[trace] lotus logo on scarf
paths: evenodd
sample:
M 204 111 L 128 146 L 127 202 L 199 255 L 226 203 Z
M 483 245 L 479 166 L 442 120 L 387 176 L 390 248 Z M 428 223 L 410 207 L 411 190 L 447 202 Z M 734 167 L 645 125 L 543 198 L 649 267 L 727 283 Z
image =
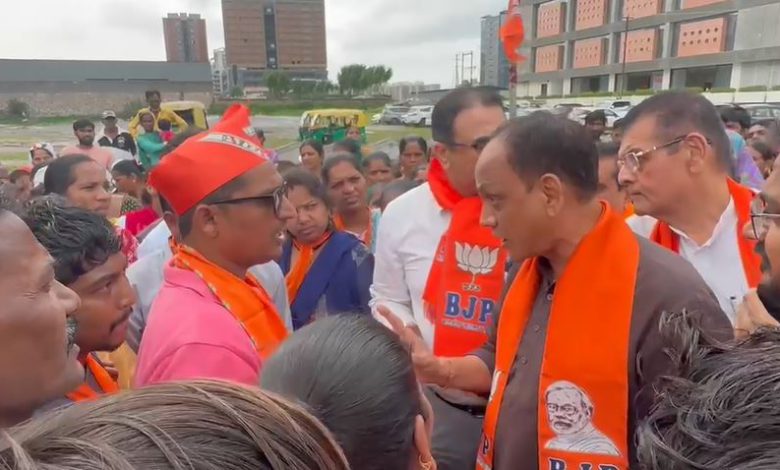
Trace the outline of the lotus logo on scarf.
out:
M 478 292 L 482 289 L 476 283 L 476 276 L 490 274 L 494 269 L 498 260 L 499 248 L 491 249 L 487 247 L 482 247 L 475 245 L 463 244 L 455 242 L 456 254 L 456 260 L 459 269 L 472 275 L 470 283 L 462 285 L 465 292 Z

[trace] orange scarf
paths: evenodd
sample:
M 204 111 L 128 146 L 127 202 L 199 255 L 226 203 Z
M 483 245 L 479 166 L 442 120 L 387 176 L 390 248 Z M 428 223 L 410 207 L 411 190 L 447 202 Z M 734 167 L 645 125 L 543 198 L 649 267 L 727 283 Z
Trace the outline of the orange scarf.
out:
M 739 184 L 731 179 L 727 179 L 728 186 L 734 205 L 737 216 L 737 223 L 736 227 L 739 249 L 745 275 L 750 288 L 755 288 L 760 282 L 762 277 L 761 268 L 761 259 L 755 250 L 757 241 L 747 239 L 743 234 L 743 229 L 750 221 L 751 204 L 756 194 L 750 189 Z M 680 246 L 679 235 L 673 231 L 667 223 L 659 221 L 654 228 L 650 238 L 653 241 L 679 254 Z
M 367 228 L 362 234 L 358 237 L 365 246 L 369 248 L 372 246 L 372 237 L 373 239 L 371 216 L 371 208 L 366 208 L 369 214 L 369 220 Z M 341 215 L 337 214 L 334 217 L 334 225 L 336 230 L 351 233 L 346 230 L 345 224 Z
M 308 245 L 300 244 L 293 240 L 293 247 L 298 250 L 299 254 L 295 264 L 291 266 L 286 278 L 286 283 L 290 304 L 293 304 L 302 285 L 309 271 L 315 260 L 315 255 L 317 251 L 328 242 L 334 232 L 328 229 L 322 237 L 312 244 Z
M 439 356 L 462 356 L 481 346 L 487 338 L 487 327 L 503 289 L 507 256 L 498 239 L 493 236 L 490 230 L 480 225 L 481 201 L 478 197 L 464 198 L 450 185 L 443 168 L 437 159 L 430 164 L 429 179 L 430 188 L 439 205 L 453 214 L 448 230 L 441 237 L 428 278 L 423 296 L 426 316 L 434 325 L 434 353 Z
M 211 291 L 219 300 L 225 309 L 229 311 L 248 335 L 261 359 L 269 357 L 286 338 L 288 333 L 272 301 L 260 283 L 249 273 L 243 280 L 206 259 L 194 249 L 180 243 L 176 248 L 172 262 L 173 266 L 193 272 L 204 281 Z
M 627 470 L 631 435 L 628 428 L 629 392 L 628 378 L 630 329 L 639 256 L 638 241 L 622 218 L 602 204 L 605 210 L 595 227 L 580 243 L 557 282 L 552 302 L 538 393 L 538 430 L 539 468 L 573 469 L 588 468 L 611 468 Z M 496 362 L 491 394 L 484 421 L 484 429 L 476 469 L 481 470 L 492 469 L 497 424 L 508 379 L 541 282 L 538 270 L 539 258 L 525 261 L 508 293 L 498 323 Z M 511 445 L 511 440 L 505 440 L 502 445 Z
M 85 367 L 92 375 L 100 388 L 97 392 L 85 382 L 73 391 L 67 394 L 67 398 L 75 402 L 86 401 L 95 399 L 104 394 L 111 394 L 119 391 L 119 386 L 112 376 L 92 354 L 88 354 L 85 361 Z

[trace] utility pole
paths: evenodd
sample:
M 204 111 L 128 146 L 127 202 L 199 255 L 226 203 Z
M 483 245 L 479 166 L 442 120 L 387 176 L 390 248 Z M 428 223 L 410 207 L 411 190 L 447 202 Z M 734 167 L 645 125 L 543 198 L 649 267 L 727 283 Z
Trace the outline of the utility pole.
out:
M 455 85 L 454 87 L 456 88 L 460 86 L 459 73 L 459 63 L 460 55 L 459 53 L 455 55 Z
M 624 16 L 625 25 L 623 41 L 623 47 L 621 65 L 621 84 L 620 89 L 619 98 L 622 98 L 624 94 L 627 87 L 626 65 L 627 51 L 628 37 L 630 16 Z

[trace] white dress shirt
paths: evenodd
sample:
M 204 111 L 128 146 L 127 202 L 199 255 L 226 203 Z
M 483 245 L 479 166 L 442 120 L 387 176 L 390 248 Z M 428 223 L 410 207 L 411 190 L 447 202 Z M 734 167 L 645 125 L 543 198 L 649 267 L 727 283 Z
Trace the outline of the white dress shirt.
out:
M 137 300 L 130 318 L 127 339 L 128 343 L 133 350 L 137 351 L 153 303 L 163 284 L 163 272 L 165 264 L 172 258 L 172 253 L 168 245 L 169 230 L 165 223 L 160 223 L 149 235 L 157 231 L 156 236 L 152 240 L 154 244 L 147 245 L 147 249 L 158 243 L 161 238 L 164 242 L 156 252 L 146 254 L 128 268 L 127 276 L 137 295 Z M 253 266 L 249 271 L 265 289 L 271 298 L 288 330 L 292 332 L 292 320 L 284 275 L 276 262 L 271 262 L 260 265 Z M 149 240 L 148 236 L 145 241 Z
M 450 225 L 451 213 L 442 209 L 435 200 L 428 184 L 423 184 L 401 196 L 389 204 L 380 220 L 377 235 L 374 276 L 371 291 L 372 297 L 370 305 L 375 312 L 377 305 L 385 305 L 407 324 L 417 325 L 422 333 L 423 338 L 429 346 L 433 346 L 433 325 L 425 316 L 422 299 L 431 266 L 441 238 Z
M 709 240 L 700 246 L 684 233 L 672 227 L 673 231 L 680 237 L 680 255 L 692 264 L 716 296 L 722 309 L 734 325 L 736 318 L 736 309 L 749 289 L 739 248 L 738 233 L 743 228 L 738 226 L 738 219 L 733 199 L 732 199 L 718 221 Z M 651 217 L 645 216 L 633 216 L 626 221 L 634 232 L 645 237 L 650 237 L 657 221 Z

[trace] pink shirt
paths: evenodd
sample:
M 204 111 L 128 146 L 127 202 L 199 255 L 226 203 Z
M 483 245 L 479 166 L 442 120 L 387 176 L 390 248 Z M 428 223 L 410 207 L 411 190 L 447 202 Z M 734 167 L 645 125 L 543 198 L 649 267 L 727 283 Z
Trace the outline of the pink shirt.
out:
M 69 146 L 62 149 L 59 156 L 63 156 L 79 154 L 87 155 L 110 171 L 113 160 L 113 153 L 108 149 L 95 145 L 89 148 L 80 146 Z
M 226 310 L 201 279 L 192 272 L 167 265 L 164 271 L 164 283 L 151 308 L 148 321 L 139 349 L 135 383 L 136 388 L 157 383 L 196 379 L 211 379 L 226 380 L 254 386 L 258 386 L 261 365 L 259 356 L 246 333 L 230 312 Z

